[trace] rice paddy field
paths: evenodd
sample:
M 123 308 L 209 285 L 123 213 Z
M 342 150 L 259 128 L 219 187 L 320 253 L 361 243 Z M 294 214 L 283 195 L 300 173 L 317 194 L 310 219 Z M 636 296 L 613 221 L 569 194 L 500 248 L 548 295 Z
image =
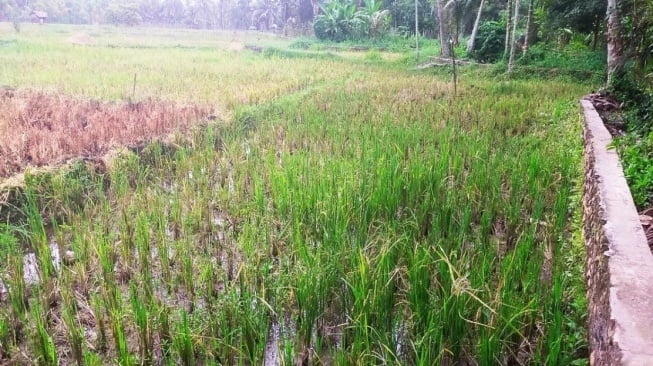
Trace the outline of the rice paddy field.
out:
M 587 363 L 583 277 L 583 245 L 578 233 L 581 161 L 580 114 L 576 100 L 594 86 L 567 80 L 510 80 L 471 66 L 462 69 L 455 94 L 449 70 L 416 70 L 409 54 L 306 51 L 292 48 L 292 40 L 254 33 L 27 25 L 16 35 L 9 24 L 0 24 L 0 85 L 7 85 L 0 101 L 0 145 L 5 183 L 27 167 L 23 184 L 0 191 L 0 365 L 54 365 L 582 365 Z M 65 167 L 39 172 L 31 166 L 66 162 Z

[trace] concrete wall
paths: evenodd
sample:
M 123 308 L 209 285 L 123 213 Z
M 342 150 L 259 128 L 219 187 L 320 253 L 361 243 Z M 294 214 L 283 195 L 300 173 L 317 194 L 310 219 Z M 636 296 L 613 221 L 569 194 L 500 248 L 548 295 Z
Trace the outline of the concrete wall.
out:
M 649 248 L 616 152 L 608 146 L 613 140 L 591 102 L 582 99 L 581 103 L 585 117 L 584 130 L 584 145 L 585 177 L 583 195 L 583 230 L 587 252 L 586 276 L 588 285 L 589 313 L 589 330 L 591 354 L 590 361 L 591 365 L 653 365 L 653 256 Z

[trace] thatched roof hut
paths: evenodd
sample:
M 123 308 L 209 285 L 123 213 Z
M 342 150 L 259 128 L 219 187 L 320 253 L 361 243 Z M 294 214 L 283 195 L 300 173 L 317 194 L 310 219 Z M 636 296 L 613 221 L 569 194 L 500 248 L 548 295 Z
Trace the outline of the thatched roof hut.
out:
M 34 21 L 37 21 L 41 24 L 45 23 L 44 22 L 48 17 L 48 16 L 47 12 L 41 11 L 32 11 L 30 14 L 30 15 Z

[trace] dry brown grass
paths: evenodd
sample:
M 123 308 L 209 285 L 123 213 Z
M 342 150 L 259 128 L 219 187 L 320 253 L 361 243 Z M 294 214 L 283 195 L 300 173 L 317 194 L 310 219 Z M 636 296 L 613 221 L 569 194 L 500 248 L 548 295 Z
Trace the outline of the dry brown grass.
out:
M 30 90 L 0 89 L 0 177 L 5 177 L 21 171 L 30 166 L 40 166 L 57 164 L 74 157 L 94 157 L 105 153 L 114 147 L 127 145 L 129 146 L 142 144 L 155 137 L 165 135 L 178 130 L 183 130 L 200 121 L 213 118 L 213 108 L 207 106 L 182 104 L 175 102 L 147 99 L 136 103 L 126 102 L 101 102 L 93 100 L 82 100 L 59 94 Z

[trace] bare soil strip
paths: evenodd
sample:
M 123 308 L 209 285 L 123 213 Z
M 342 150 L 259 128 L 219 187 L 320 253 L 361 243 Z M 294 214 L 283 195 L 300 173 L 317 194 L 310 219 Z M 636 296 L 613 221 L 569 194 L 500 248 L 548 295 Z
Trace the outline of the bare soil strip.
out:
M 0 88 L 0 178 L 7 177 L 21 171 L 30 166 L 40 166 L 57 164 L 74 157 L 94 157 L 105 153 L 116 146 L 130 146 L 143 144 L 154 137 L 165 135 L 177 130 L 183 130 L 204 120 L 215 119 L 213 107 L 204 105 L 188 105 L 170 101 L 158 101 L 151 98 L 137 102 L 105 102 L 81 99 L 59 94 L 32 90 L 17 90 L 6 88 Z

